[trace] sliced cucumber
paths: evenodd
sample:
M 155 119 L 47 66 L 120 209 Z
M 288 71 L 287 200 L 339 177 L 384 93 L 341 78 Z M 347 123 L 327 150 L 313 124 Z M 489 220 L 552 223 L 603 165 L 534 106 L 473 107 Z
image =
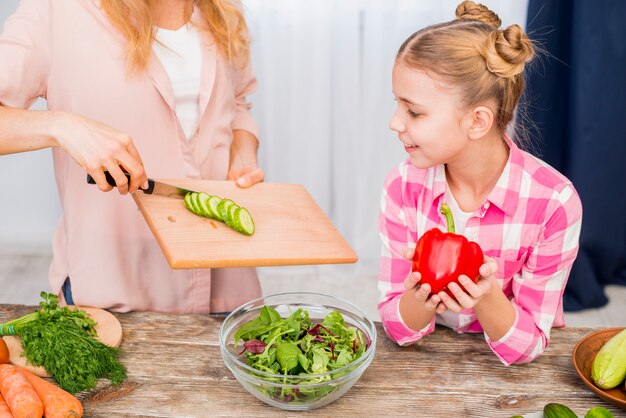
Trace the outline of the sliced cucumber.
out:
M 235 229 L 240 232 L 246 235 L 252 235 L 255 231 L 255 226 L 252 218 L 249 212 L 246 208 L 242 207 L 238 207 L 234 214 L 234 219 Z
M 232 228 L 236 230 L 237 230 L 234 217 L 235 211 L 240 207 L 235 203 L 231 205 L 230 205 L 228 209 L 228 216 L 229 218 L 227 224 Z
M 184 204 L 187 209 L 195 213 L 191 202 L 192 194 L 194 193 L 190 192 L 186 194 L 184 198 Z
M 194 213 L 197 215 L 202 216 L 202 214 L 199 209 L 198 204 L 198 193 L 194 192 L 191 194 L 190 201 L 193 214 Z
M 211 213 L 207 210 L 206 203 L 206 202 L 210 197 L 207 193 L 203 192 L 199 192 L 198 195 L 197 201 L 198 207 L 202 216 L 209 218 L 212 218 Z
M 184 204 L 186 208 L 195 214 L 201 216 L 215 219 L 226 223 L 230 227 L 236 231 L 249 236 L 255 232 L 255 226 L 251 216 L 248 210 L 238 205 L 231 199 L 223 199 L 218 196 L 211 196 L 204 192 L 189 192 L 184 199 Z
M 230 226 L 230 216 L 229 209 L 231 205 L 235 204 L 235 202 L 229 199 L 222 199 L 222 201 L 217 205 L 218 212 L 223 221 Z
M 217 209 L 218 205 L 221 201 L 222 200 L 220 197 L 212 195 L 209 198 L 205 203 L 206 209 L 210 212 L 212 217 L 217 220 L 222 220 L 222 219 Z

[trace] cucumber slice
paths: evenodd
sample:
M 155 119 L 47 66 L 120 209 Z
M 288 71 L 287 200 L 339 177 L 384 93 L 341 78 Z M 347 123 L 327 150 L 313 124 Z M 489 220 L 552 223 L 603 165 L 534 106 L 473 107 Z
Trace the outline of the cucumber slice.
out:
M 185 195 L 184 200 L 185 207 L 196 215 L 212 218 L 223 221 L 230 227 L 236 231 L 249 236 L 255 232 L 255 226 L 251 216 L 247 209 L 239 206 L 231 199 L 223 199 L 217 196 L 211 196 L 204 192 L 197 193 L 191 192 Z
M 194 212 L 193 207 L 191 202 L 192 192 L 190 192 L 186 194 L 184 198 L 184 204 L 186 208 L 192 212 Z
M 229 219 L 228 220 L 227 225 L 234 229 L 238 231 L 236 227 L 234 215 L 235 211 L 240 207 L 235 203 L 231 205 L 230 205 L 228 209 L 228 215 Z
M 226 224 L 230 225 L 229 212 L 229 207 L 234 204 L 235 204 L 235 202 L 229 199 L 222 199 L 222 201 L 218 204 L 217 208 L 221 218 Z
M 208 200 L 205 202 L 205 206 L 208 212 L 210 212 L 212 217 L 217 220 L 222 220 L 222 219 L 217 208 L 219 204 L 222 200 L 219 196 L 210 196 Z
M 198 193 L 194 192 L 191 195 L 190 200 L 192 212 L 196 214 L 197 215 L 202 216 L 202 214 L 198 206 Z
M 234 215 L 234 224 L 237 226 L 234 228 L 243 234 L 250 236 L 255 232 L 255 226 L 252 218 L 250 214 L 247 209 L 243 207 L 236 208 Z
M 209 198 L 210 197 L 207 193 L 203 192 L 199 192 L 201 193 L 198 193 L 197 204 L 200 211 L 201 215 L 208 218 L 212 218 L 211 213 L 207 210 L 206 206 L 206 202 Z

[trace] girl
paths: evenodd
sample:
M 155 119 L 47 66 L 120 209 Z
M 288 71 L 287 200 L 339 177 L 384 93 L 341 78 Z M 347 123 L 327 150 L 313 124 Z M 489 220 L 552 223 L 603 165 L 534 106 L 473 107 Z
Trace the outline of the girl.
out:
M 379 282 L 382 298 L 378 306 L 386 334 L 401 345 L 410 344 L 433 332 L 437 323 L 451 327 L 458 332 L 483 332 L 488 345 L 504 364 L 529 362 L 541 354 L 548 344 L 551 326 L 564 326 L 562 296 L 572 264 L 577 254 L 582 212 L 580 200 L 571 182 L 547 164 L 520 149 L 515 140 L 506 134 L 524 85 L 523 70 L 535 55 L 535 47 L 518 25 L 501 30 L 498 16 L 482 5 L 465 0 L 456 9 L 456 20 L 428 27 L 413 34 L 400 47 L 393 70 L 393 91 L 398 104 L 390 125 L 408 154 L 408 159 L 389 174 L 384 187 L 379 227 L 383 243 Z M 460 286 L 454 283 L 448 285 L 454 299 L 444 292 L 432 295 L 429 284 L 420 285 L 420 273 L 410 271 L 415 245 L 422 234 L 434 227 L 446 231 L 445 217 L 439 212 L 443 203 L 451 208 L 458 233 L 479 244 L 486 257 L 477 284 L 464 275 L 459 277 Z
M 63 214 L 54 237 L 50 282 L 51 290 L 73 303 L 121 311 L 144 310 L 183 312 L 225 312 L 261 294 L 255 269 L 201 270 L 174 271 L 170 268 L 131 198 L 125 195 L 147 183 L 146 171 L 156 178 L 180 178 L 233 179 L 243 188 L 262 180 L 264 174 L 257 166 L 258 128 L 251 117 L 246 96 L 255 90 L 255 79 L 248 64 L 247 28 L 236 0 L 23 0 L 15 14 L 7 20 L 0 42 L 0 155 L 51 147 Z M 103 175 L 108 170 L 116 180 L 120 195 L 100 193 L 96 187 L 86 184 L 86 173 L 92 174 L 102 191 L 111 190 Z M 26 111 L 37 97 L 47 98 L 48 111 Z M 121 169 L 132 175 L 128 185 Z

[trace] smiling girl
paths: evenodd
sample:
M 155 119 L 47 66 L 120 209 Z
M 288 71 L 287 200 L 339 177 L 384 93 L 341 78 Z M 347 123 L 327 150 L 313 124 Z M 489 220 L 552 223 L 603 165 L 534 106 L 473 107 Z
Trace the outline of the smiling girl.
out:
M 551 327 L 564 325 L 562 296 L 572 264 L 577 254 L 582 212 L 580 200 L 571 182 L 543 161 L 520 149 L 521 139 L 506 134 L 524 87 L 524 67 L 535 57 L 535 47 L 518 25 L 512 25 L 501 31 L 499 17 L 484 6 L 466 0 L 457 7 L 456 20 L 427 27 L 410 36 L 400 47 L 393 70 L 393 92 L 397 101 L 397 109 L 389 125 L 408 154 L 408 160 L 394 168 L 385 181 L 379 224 L 383 245 L 380 268 L 379 287 L 382 297 L 378 307 L 387 336 L 403 345 L 408 345 L 433 332 L 437 322 L 460 332 L 483 332 L 488 345 L 504 364 L 528 362 L 539 356 L 548 345 Z M 446 221 L 440 210 L 443 203 L 451 208 L 457 232 L 480 244 L 485 256 L 477 284 L 464 275 L 448 286 L 454 298 L 442 291 L 433 295 L 428 284 L 420 284 L 421 274 L 410 271 L 416 241 L 431 228 L 446 230 Z

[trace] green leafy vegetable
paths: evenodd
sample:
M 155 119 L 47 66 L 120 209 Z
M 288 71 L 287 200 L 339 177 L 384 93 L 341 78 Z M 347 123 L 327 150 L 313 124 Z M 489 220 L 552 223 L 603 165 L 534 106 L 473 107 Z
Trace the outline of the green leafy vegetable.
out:
M 109 378 L 114 386 L 122 383 L 126 377 L 126 367 L 117 359 L 121 353 L 118 348 L 110 347 L 96 339 L 95 323 L 85 311 L 58 306 L 57 296 L 42 291 L 41 296 L 43 300 L 40 304 L 41 309 L 0 326 L 0 335 L 14 334 L 20 337 L 28 363 L 44 367 L 63 389 L 72 394 L 95 387 L 99 378 Z
M 337 370 L 353 362 L 362 356 L 369 346 L 370 342 L 357 327 L 346 326 L 343 316 L 337 311 L 330 312 L 319 324 L 310 320 L 308 311 L 299 308 L 283 319 L 276 310 L 269 306 L 265 306 L 259 311 L 259 316 L 241 325 L 234 335 L 236 348 L 242 339 L 244 342 L 241 354 L 245 356 L 248 365 L 261 371 L 276 374 L 275 383 L 287 383 L 286 375 L 300 377 L 297 389 L 281 389 L 267 386 L 260 388 L 273 398 L 286 402 L 303 401 L 310 397 L 318 398 L 337 389 L 332 385 L 321 387 L 309 387 L 313 384 L 331 380 L 340 376 L 345 372 L 329 373 L 319 377 L 318 374 Z

